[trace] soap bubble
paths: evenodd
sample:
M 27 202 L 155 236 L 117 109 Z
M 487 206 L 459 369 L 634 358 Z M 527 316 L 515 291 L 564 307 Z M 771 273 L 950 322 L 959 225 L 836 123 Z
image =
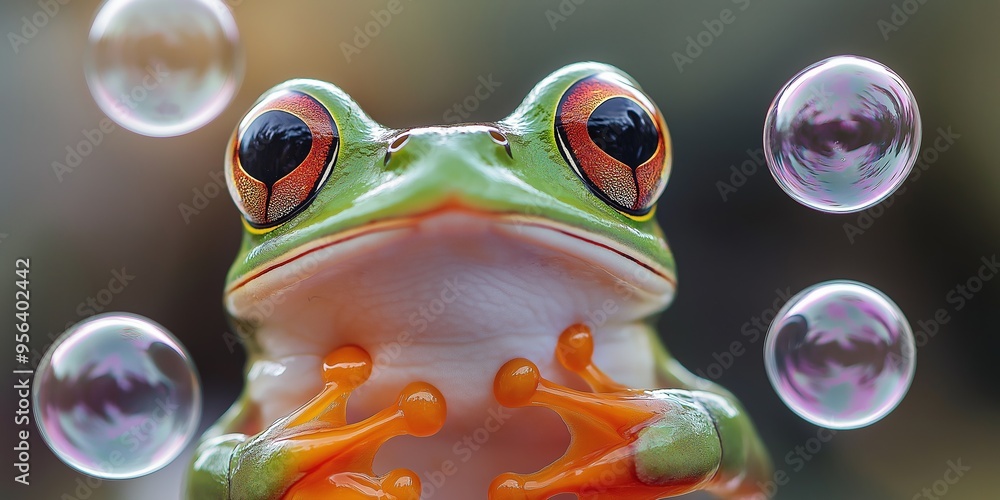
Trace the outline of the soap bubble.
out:
M 243 74 L 243 56 L 235 21 L 227 6 L 218 0 L 106 0 L 97 13 L 90 31 L 85 64 L 86 81 L 101 110 L 117 123 L 134 132 L 149 136 L 162 137 L 181 135 L 201 127 L 219 115 L 236 93 Z
M 903 80 L 889 68 L 869 59 L 853 56 L 837 56 L 814 64 L 793 77 L 776 96 L 768 112 L 764 127 L 764 152 L 772 175 L 785 192 L 798 202 L 820 211 L 836 213 L 856 212 L 877 204 L 893 193 L 905 180 L 917 158 L 921 136 L 921 123 L 915 98 Z
M 777 393 L 790 409 L 808 421 L 832 429 L 851 429 L 869 425 L 881 419 L 895 408 L 908 391 L 915 369 L 915 343 L 910 327 L 899 308 L 885 295 L 867 285 L 852 281 L 831 281 L 812 286 L 793 296 L 778 313 L 768 330 L 764 351 L 766 371 Z
M 59 337 L 39 363 L 33 385 L 35 416 L 44 441 L 62 461 L 80 471 L 93 476 L 109 479 L 135 478 L 155 471 L 172 462 L 183 450 L 196 432 L 201 410 L 200 385 L 190 357 L 178 340 L 161 326 L 143 317 L 124 313 L 113 313 L 96 316 L 76 324 Z

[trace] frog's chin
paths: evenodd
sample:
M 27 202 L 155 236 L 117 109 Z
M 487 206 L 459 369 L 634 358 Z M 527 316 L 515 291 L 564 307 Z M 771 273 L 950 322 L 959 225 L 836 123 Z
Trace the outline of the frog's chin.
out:
M 379 221 L 351 230 L 319 238 L 279 257 L 273 261 L 249 272 L 226 289 L 227 309 L 236 318 L 245 318 L 249 308 L 258 307 L 260 301 L 269 299 L 273 302 L 315 277 L 376 253 L 397 253 L 396 257 L 406 259 L 406 242 L 422 238 L 440 239 L 440 255 L 461 253 L 468 248 L 447 247 L 448 239 L 465 236 L 476 240 L 485 236 L 508 241 L 511 246 L 504 248 L 519 258 L 533 247 L 541 254 L 550 253 L 574 260 L 581 269 L 604 274 L 612 280 L 619 295 L 628 295 L 630 302 L 642 302 L 654 306 L 664 307 L 672 299 L 676 282 L 673 272 L 656 263 L 635 255 L 633 251 L 617 241 L 567 225 L 541 218 L 519 214 L 490 213 L 459 209 L 445 209 L 414 217 L 403 217 Z
M 226 296 L 228 312 L 255 332 L 257 344 L 265 355 L 323 354 L 345 343 L 390 340 L 404 330 L 421 330 L 421 340 L 437 344 L 466 343 L 471 339 L 520 334 L 533 338 L 544 335 L 554 342 L 560 331 L 574 322 L 588 322 L 595 326 L 611 326 L 636 323 L 667 307 L 675 288 L 672 276 L 632 257 L 617 243 L 542 219 L 449 209 L 417 217 L 382 221 L 353 231 L 319 239 L 280 258 L 278 262 L 233 285 Z

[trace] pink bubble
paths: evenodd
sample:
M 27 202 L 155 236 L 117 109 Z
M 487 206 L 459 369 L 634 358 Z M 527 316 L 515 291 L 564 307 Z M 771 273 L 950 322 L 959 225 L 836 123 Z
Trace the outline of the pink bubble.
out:
M 849 429 L 867 426 L 881 419 L 896 407 L 908 391 L 915 369 L 915 343 L 909 324 L 897 306 L 881 292 L 863 283 L 840 280 L 813 285 L 791 298 L 770 325 L 765 343 L 765 366 L 771 382 L 780 397 L 795 413 L 815 424 L 834 429 Z
M 181 344 L 161 326 L 143 317 L 122 313 L 96 315 L 73 326 L 60 337 L 40 361 L 33 384 L 35 417 L 44 441 L 64 463 L 89 475 L 110 479 L 134 478 L 156 471 L 174 460 L 189 443 L 197 429 L 201 407 L 200 385 L 191 359 Z
M 877 204 L 893 193 L 905 180 L 918 156 L 921 136 L 920 116 L 914 96 L 903 80 L 891 70 L 878 62 L 855 56 L 836 56 L 812 65 L 793 77 L 776 96 L 768 112 L 764 127 L 764 151 L 771 173 L 782 189 L 796 201 L 820 211 L 836 213 L 856 212 Z

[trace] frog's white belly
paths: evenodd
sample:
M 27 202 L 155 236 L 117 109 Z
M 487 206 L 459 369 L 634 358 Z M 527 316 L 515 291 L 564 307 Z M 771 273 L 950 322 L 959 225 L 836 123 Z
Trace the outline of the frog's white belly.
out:
M 258 406 L 265 425 L 287 414 L 317 394 L 322 386 L 322 357 L 339 346 L 355 343 L 368 351 L 376 362 L 372 378 L 351 396 L 348 420 L 360 420 L 393 403 L 402 387 L 413 381 L 428 381 L 443 393 L 449 410 L 446 425 L 434 438 L 394 438 L 379 452 L 376 472 L 404 466 L 421 474 L 427 498 L 483 498 L 491 478 L 504 471 L 531 472 L 561 455 L 568 442 L 568 431 L 552 411 L 535 408 L 513 410 L 500 407 L 491 394 L 495 371 L 507 360 L 522 356 L 536 362 L 545 378 L 580 389 L 582 383 L 558 365 L 553 356 L 560 331 L 577 322 L 587 322 L 595 329 L 595 362 L 617 380 L 633 387 L 654 387 L 655 373 L 649 328 L 641 321 L 669 302 L 673 283 L 650 277 L 651 271 L 607 249 L 543 227 L 498 223 L 493 219 L 458 213 L 432 217 L 415 224 L 335 244 L 336 253 L 317 256 L 307 272 L 289 267 L 268 281 L 258 278 L 230 296 L 230 309 L 263 319 L 256 336 L 263 353 L 251 363 L 248 378 L 250 400 Z

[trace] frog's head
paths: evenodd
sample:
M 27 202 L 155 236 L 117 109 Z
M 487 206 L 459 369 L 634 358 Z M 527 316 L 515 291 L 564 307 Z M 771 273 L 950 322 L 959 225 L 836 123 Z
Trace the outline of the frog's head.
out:
M 331 84 L 309 80 L 292 80 L 267 91 L 240 123 L 227 149 L 225 169 L 231 195 L 245 219 L 243 245 L 227 277 L 227 306 L 234 317 L 252 323 L 268 322 L 271 309 L 282 309 L 291 296 L 297 302 L 329 299 L 342 302 L 343 294 L 366 294 L 373 281 L 398 276 L 405 287 L 405 268 L 447 273 L 439 268 L 462 260 L 501 270 L 515 258 L 542 275 L 556 268 L 568 284 L 600 281 L 612 299 L 619 296 L 637 304 L 636 313 L 649 314 L 665 307 L 672 295 L 675 279 L 674 261 L 653 213 L 670 171 L 671 147 L 667 127 L 658 109 L 631 78 L 613 66 L 582 62 L 561 69 L 540 82 L 512 114 L 499 122 L 389 130 L 374 121 L 345 93 Z M 439 259 L 425 247 L 437 241 Z

